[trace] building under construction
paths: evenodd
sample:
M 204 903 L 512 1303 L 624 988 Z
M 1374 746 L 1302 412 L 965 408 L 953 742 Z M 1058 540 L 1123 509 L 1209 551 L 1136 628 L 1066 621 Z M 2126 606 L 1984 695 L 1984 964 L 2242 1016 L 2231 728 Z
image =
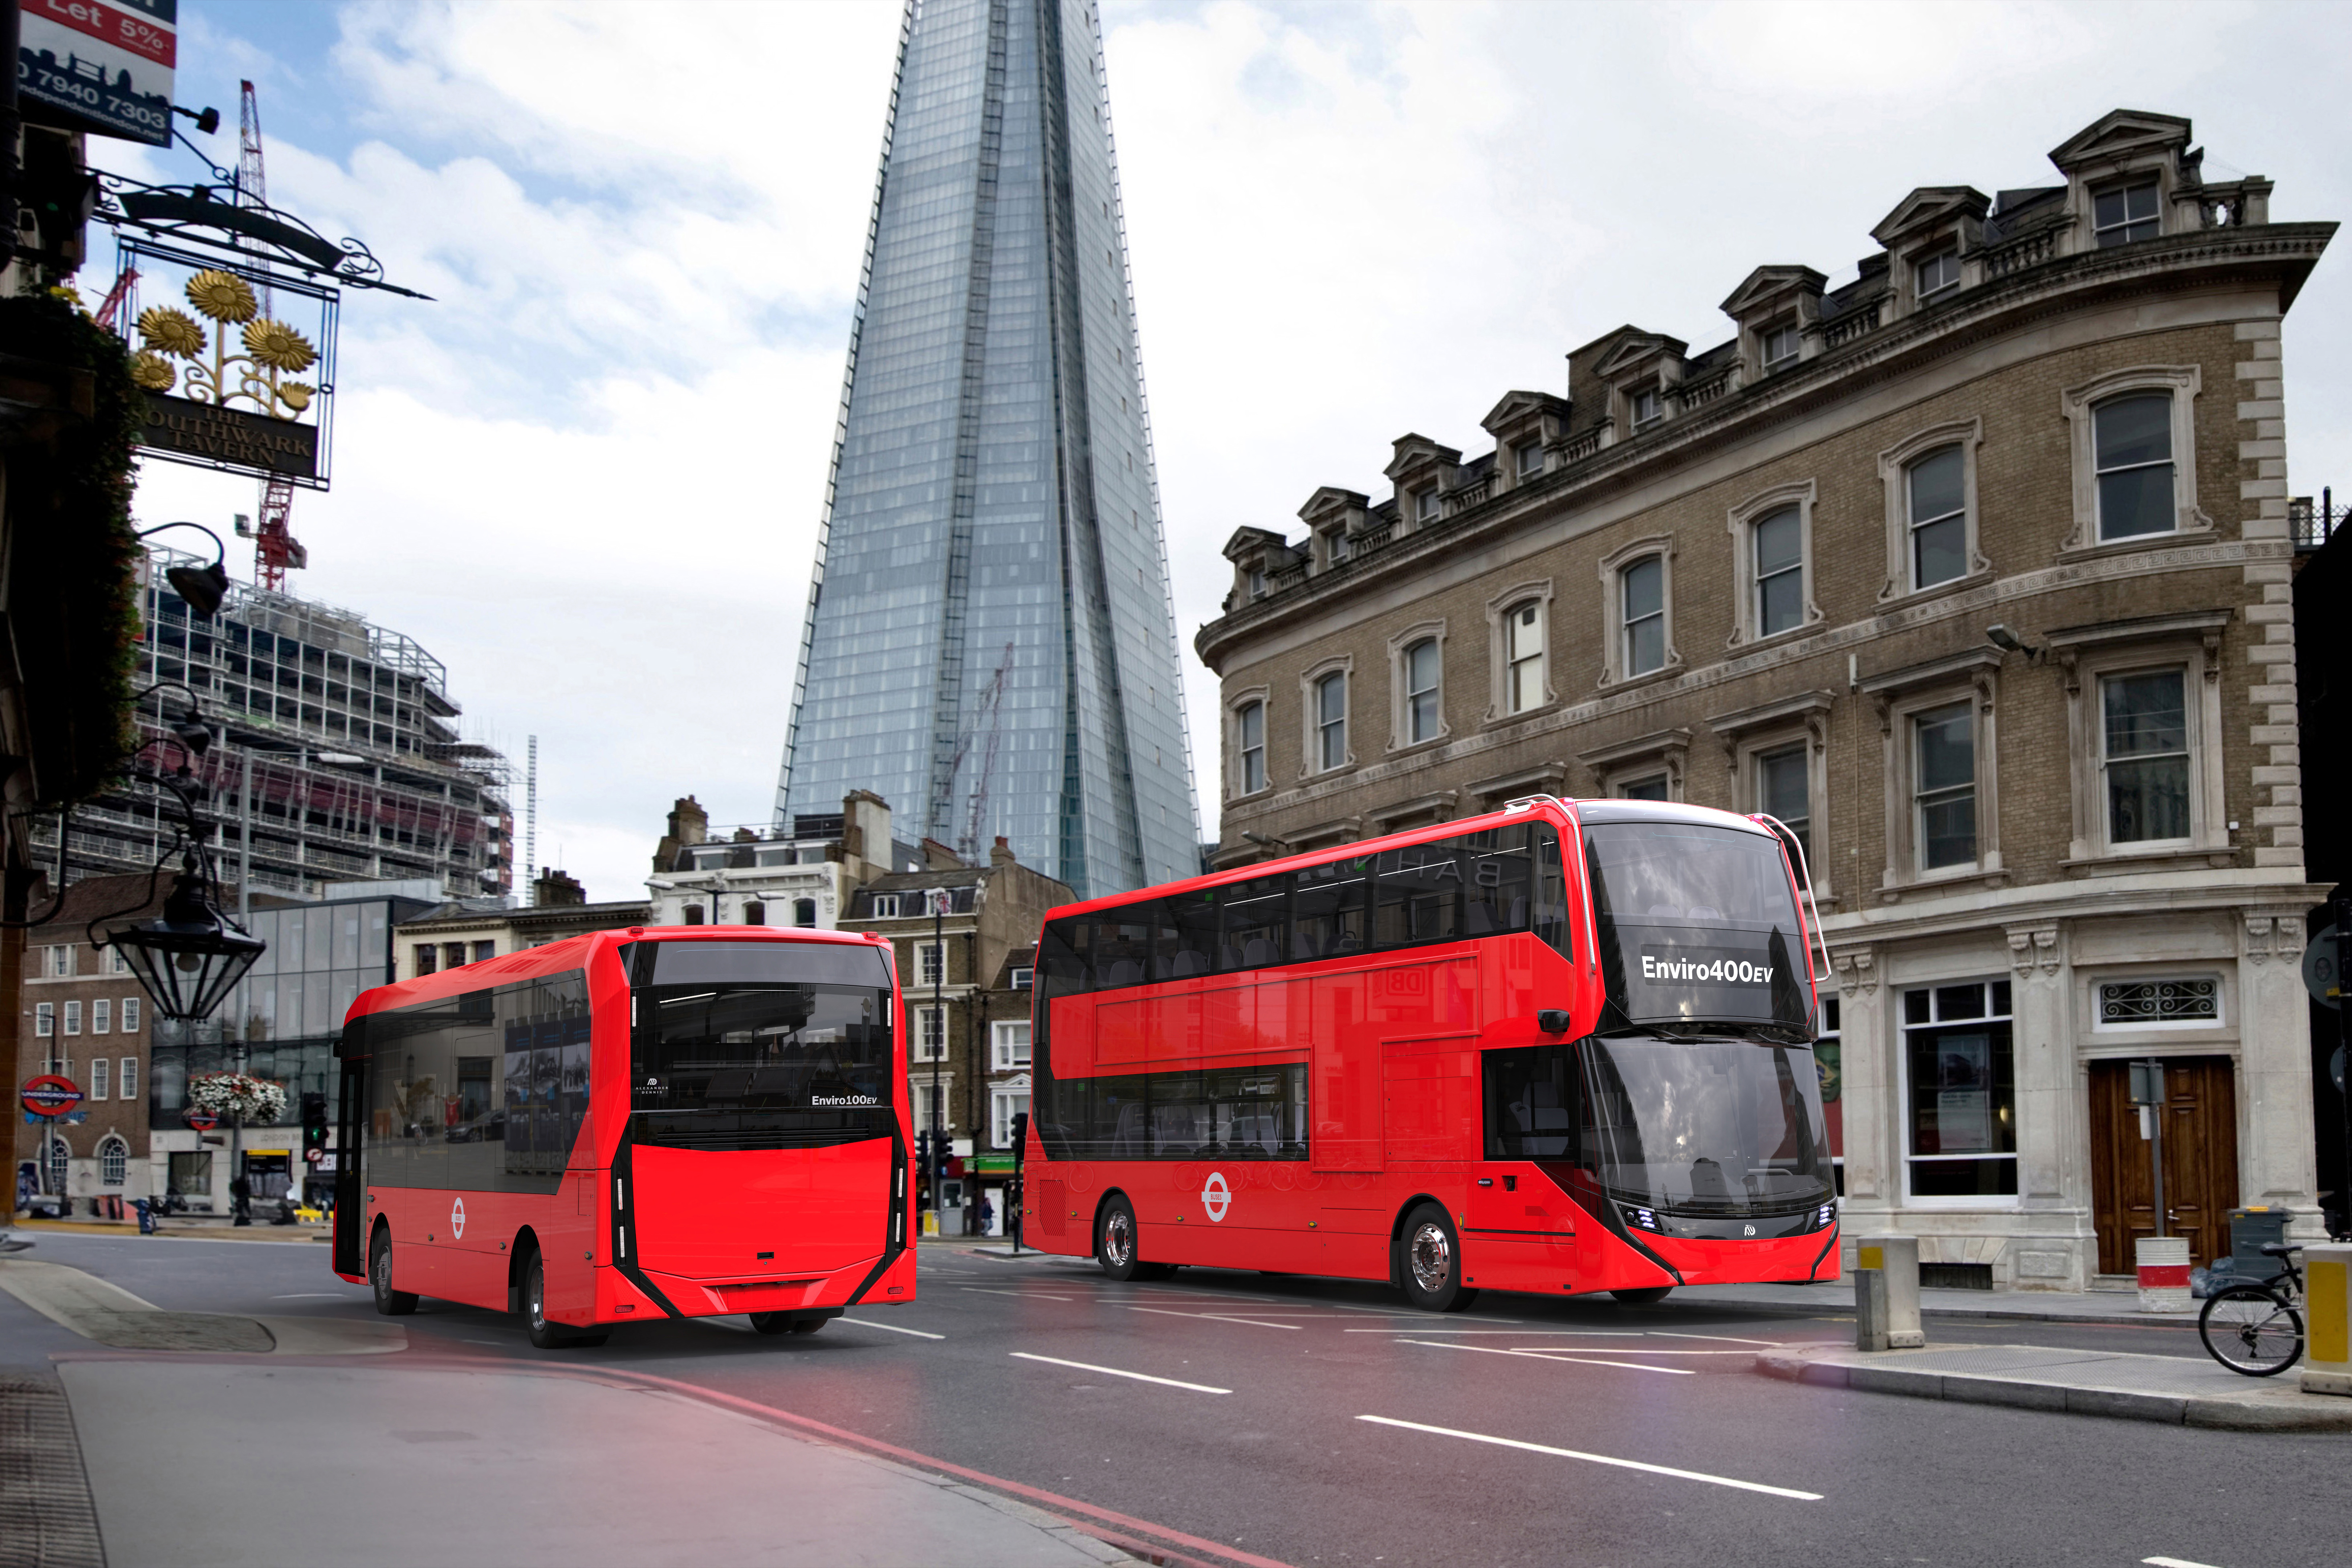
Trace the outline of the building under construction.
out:
M 184 759 L 175 730 L 193 700 L 217 741 L 192 764 L 202 786 L 206 831 L 224 882 L 281 897 L 318 898 L 329 884 L 362 881 L 435 882 L 450 897 L 505 894 L 512 885 L 510 765 L 493 747 L 461 738 L 444 667 L 414 641 L 351 612 L 258 587 L 233 584 L 215 616 L 197 615 L 163 578 L 166 566 L 196 561 L 155 549 L 142 575 L 139 686 L 158 688 L 141 701 L 138 716 L 149 765 L 169 772 Z M 69 814 L 66 878 L 151 868 L 173 841 L 173 805 L 156 786 L 131 780 Z M 36 827 L 36 857 L 55 866 L 59 822 L 53 816 Z

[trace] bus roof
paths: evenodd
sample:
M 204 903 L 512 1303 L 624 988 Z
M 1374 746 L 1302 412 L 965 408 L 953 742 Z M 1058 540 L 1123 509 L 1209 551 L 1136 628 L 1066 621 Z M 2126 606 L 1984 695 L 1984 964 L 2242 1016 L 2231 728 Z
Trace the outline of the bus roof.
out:
M 873 932 L 852 932 L 812 928 L 736 925 L 633 926 L 587 932 L 501 956 L 368 989 L 357 997 L 344 1020 L 382 1010 L 583 968 L 600 949 L 641 941 L 705 940 L 797 942 L 889 946 L 887 939 Z
M 1393 848 L 1505 826 L 1535 815 L 1565 828 L 1570 807 L 1586 824 L 1675 821 L 1722 827 L 1774 837 L 1769 829 L 1751 819 L 1725 810 L 1685 803 L 1612 799 L 1573 799 L 1539 795 L 1495 811 L 1370 838 L 1356 840 L 1150 887 L 1055 907 L 1045 912 L 1047 921 L 1122 906 L 1152 898 L 1244 882 L 1287 869 L 1363 857 Z

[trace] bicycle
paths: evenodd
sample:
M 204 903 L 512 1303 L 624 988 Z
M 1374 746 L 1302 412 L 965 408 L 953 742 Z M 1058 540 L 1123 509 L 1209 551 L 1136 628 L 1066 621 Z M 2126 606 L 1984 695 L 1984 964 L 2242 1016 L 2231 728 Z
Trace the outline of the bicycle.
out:
M 2303 1279 L 2290 1255 L 2301 1248 L 2295 1244 L 2263 1245 L 2261 1254 L 2280 1259 L 2283 1272 L 2267 1284 L 2242 1280 L 2221 1287 L 2208 1298 L 2199 1318 L 2199 1332 L 2207 1351 L 2221 1364 L 2248 1377 L 2271 1376 L 2284 1372 L 2301 1358 L 2305 1346 L 2305 1323 L 2295 1307 L 2302 1295 Z

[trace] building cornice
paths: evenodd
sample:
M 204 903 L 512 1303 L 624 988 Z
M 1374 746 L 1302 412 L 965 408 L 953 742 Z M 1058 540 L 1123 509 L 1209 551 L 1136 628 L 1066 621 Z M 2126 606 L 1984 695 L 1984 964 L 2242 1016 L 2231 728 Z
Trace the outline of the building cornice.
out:
M 2209 230 L 2046 260 L 1968 291 L 1959 300 L 1863 331 L 1847 344 L 1684 414 L 1638 437 L 1607 445 L 1570 465 L 1532 479 L 1377 549 L 1279 589 L 1199 627 L 1194 650 L 1213 671 L 1253 636 L 1313 605 L 1369 594 L 1426 572 L 1432 561 L 1472 552 L 1533 520 L 1585 507 L 1777 427 L 1821 413 L 1864 390 L 2050 316 L 2077 312 L 2144 293 L 2182 294 L 2255 281 L 2275 285 L 2283 314 L 2338 226 L 2326 222 Z

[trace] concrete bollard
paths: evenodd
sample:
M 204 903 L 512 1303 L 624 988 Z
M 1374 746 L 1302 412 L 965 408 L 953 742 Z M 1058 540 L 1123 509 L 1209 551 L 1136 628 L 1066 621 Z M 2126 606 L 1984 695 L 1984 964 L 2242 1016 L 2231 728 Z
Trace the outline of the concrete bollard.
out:
M 1856 1345 L 1862 1352 L 1883 1352 L 1888 1350 L 1886 1283 L 1884 1270 L 1876 1268 L 1857 1268 L 1853 1273 L 1855 1295 Z
M 2303 1248 L 2305 1289 L 2306 1355 L 2300 1381 L 2304 1393 L 2352 1395 L 2352 1244 L 2311 1245 Z
M 2135 1241 L 2139 1311 L 2154 1313 L 2188 1313 L 2193 1306 L 2189 1289 L 2189 1258 L 2188 1238 L 2174 1237 L 2145 1237 Z
M 1926 1343 L 1921 1317 L 1917 1237 L 1905 1235 L 1862 1236 L 1857 1241 L 1857 1262 L 1860 1268 L 1879 1270 L 1884 1278 L 1885 1314 L 1883 1320 L 1888 1349 L 1920 1348 Z

